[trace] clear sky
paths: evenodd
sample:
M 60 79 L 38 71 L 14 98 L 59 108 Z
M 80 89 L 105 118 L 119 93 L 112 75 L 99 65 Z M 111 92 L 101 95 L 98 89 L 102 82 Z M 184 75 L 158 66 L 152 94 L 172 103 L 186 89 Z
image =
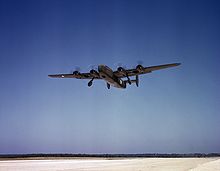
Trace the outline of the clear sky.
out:
M 24 1 L 0 0 L 0 7 L 0 153 L 143 153 L 169 153 L 220 152 L 220 76 L 220 1 L 206 0 L 165 0 L 138 1 L 120 0 L 54 0 Z M 177 62 L 182 62 L 181 66 L 155 72 L 141 76 L 139 89 L 133 85 L 124 90 L 113 88 L 108 90 L 103 80 L 95 81 L 92 87 L 87 86 L 87 80 L 65 79 L 56 79 L 48 78 L 47 74 L 68 73 L 78 66 L 82 72 L 88 72 L 90 65 L 105 64 L 114 69 L 121 62 L 129 68 L 137 65 L 138 60 L 144 61 L 143 66 L 156 65 Z

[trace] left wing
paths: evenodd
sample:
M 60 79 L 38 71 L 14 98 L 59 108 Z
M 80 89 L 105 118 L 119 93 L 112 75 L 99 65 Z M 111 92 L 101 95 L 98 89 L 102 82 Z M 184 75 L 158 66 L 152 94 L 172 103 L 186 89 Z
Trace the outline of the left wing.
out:
M 100 77 L 98 76 L 99 75 L 95 76 L 90 73 L 77 73 L 75 74 L 62 74 L 48 75 L 49 77 L 56 78 L 69 78 L 84 79 L 100 79 Z
M 167 68 L 172 67 L 174 67 L 179 65 L 182 63 L 173 63 L 171 64 L 158 65 L 156 66 L 144 67 L 140 65 L 139 65 L 134 69 L 129 69 L 124 71 L 127 73 L 127 76 L 134 76 L 143 74 L 150 73 L 153 71 Z M 115 75 L 120 78 L 126 77 L 125 73 L 118 71 L 114 71 L 114 75 Z

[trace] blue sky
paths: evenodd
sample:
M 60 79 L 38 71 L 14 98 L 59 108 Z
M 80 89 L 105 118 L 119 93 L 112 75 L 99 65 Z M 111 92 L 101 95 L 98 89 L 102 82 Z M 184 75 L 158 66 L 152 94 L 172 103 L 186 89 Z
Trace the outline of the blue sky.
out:
M 167 0 L 138 1 L 116 0 L 92 1 L 88 0 L 60 1 L 55 0 L 41 1 L 12 1 L 0 0 L 0 71 L 1 75 L 0 94 L 0 153 L 131 153 L 169 153 L 220 152 L 220 138 L 219 134 L 220 126 L 220 95 L 219 91 L 220 79 L 219 75 L 220 59 L 220 19 L 219 2 L 211 0 L 193 1 Z M 140 88 L 133 85 L 124 90 L 113 88 L 108 90 L 104 81 L 95 81 L 91 88 L 87 87 L 87 80 L 61 79 L 51 79 L 46 75 L 57 73 L 68 73 L 78 66 L 82 72 L 88 72 L 91 65 L 105 64 L 114 69 L 121 62 L 129 68 L 135 66 L 139 60 L 144 61 L 143 65 L 147 66 L 178 62 L 183 64 L 179 67 L 158 71 L 140 77 Z

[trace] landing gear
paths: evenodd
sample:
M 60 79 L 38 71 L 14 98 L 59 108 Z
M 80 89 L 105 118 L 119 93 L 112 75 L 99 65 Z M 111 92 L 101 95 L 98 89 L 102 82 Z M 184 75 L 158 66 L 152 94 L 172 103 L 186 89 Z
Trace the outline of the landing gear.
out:
M 110 89 L 110 85 L 111 84 L 107 83 L 107 88 Z
M 126 76 L 128 80 L 127 80 L 130 85 L 131 85 L 131 81 L 127 73 L 126 72 Z
M 136 76 L 136 85 L 138 88 L 139 84 L 139 79 L 137 74 Z
M 93 85 L 92 84 L 94 79 L 93 77 L 92 80 L 89 81 L 88 84 L 89 87 Z

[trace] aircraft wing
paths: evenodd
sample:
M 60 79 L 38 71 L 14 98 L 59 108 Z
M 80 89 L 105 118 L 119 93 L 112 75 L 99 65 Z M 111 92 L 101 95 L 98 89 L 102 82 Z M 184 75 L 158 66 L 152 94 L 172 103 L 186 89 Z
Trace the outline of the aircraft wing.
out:
M 76 74 L 62 74 L 48 75 L 49 77 L 56 78 L 69 78 L 84 79 L 94 79 L 92 78 L 96 79 L 100 79 L 100 77 L 98 76 L 93 77 L 95 76 L 93 76 L 89 73 L 78 73 Z
M 140 70 L 136 69 L 137 68 L 133 69 L 127 69 L 125 70 L 128 76 L 134 76 L 143 74 L 150 73 L 153 71 L 154 71 L 167 68 L 172 67 L 174 67 L 180 65 L 180 63 L 173 63 L 171 64 L 158 65 L 156 66 L 144 67 Z M 116 76 L 122 78 L 127 76 L 122 72 L 118 71 L 114 71 L 114 73 Z

